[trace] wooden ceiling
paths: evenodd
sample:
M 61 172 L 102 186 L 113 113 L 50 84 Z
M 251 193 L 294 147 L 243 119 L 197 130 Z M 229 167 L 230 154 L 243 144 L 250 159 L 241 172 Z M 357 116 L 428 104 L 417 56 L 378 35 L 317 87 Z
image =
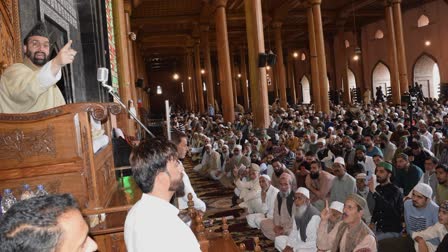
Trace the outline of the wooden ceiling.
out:
M 181 60 L 186 48 L 193 45 L 196 38 L 200 36 L 201 24 L 210 26 L 209 36 L 212 53 L 215 49 L 215 43 L 214 0 L 133 0 L 131 18 L 132 29 L 137 35 L 137 40 L 144 57 L 148 60 L 152 58 L 169 59 L 176 57 Z M 282 21 L 282 33 L 283 47 L 293 49 L 307 46 L 307 33 L 306 0 L 262 0 L 263 18 L 266 49 L 274 46 L 274 31 L 270 24 L 274 21 Z M 325 37 L 332 37 L 339 29 L 354 30 L 354 23 L 358 31 L 362 25 L 384 18 L 384 0 L 323 0 L 321 5 Z M 246 44 L 244 5 L 244 0 L 228 0 L 227 7 L 227 24 L 230 47 L 236 49 L 242 45 Z M 402 9 L 414 8 L 432 0 L 404 0 L 402 4 Z

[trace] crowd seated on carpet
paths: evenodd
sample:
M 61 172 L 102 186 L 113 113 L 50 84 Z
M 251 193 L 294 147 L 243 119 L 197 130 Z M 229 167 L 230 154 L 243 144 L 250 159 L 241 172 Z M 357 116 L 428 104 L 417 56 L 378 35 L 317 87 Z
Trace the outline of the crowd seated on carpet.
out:
M 232 207 L 239 207 L 246 210 L 248 226 L 260 229 L 267 238 L 275 241 L 275 247 L 281 251 L 447 251 L 448 237 L 448 102 L 438 102 L 428 99 L 417 104 L 417 109 L 410 114 L 407 106 L 392 106 L 385 102 L 353 106 L 331 105 L 330 115 L 314 110 L 313 105 L 298 105 L 285 109 L 275 106 L 270 109 L 270 126 L 266 129 L 253 128 L 251 113 L 238 114 L 234 123 L 225 123 L 221 115 L 203 116 L 190 113 L 174 113 L 173 130 L 183 131 L 189 136 L 190 154 L 197 165 L 194 170 L 205 177 L 219 181 L 227 188 L 233 188 Z

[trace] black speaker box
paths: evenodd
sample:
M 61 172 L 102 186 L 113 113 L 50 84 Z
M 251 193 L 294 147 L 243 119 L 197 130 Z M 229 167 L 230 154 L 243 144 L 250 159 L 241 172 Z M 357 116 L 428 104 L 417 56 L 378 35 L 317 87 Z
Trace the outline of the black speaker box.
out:
M 276 58 L 277 56 L 273 53 L 271 52 L 267 54 L 267 65 L 272 66 L 274 66 L 276 63 Z
M 140 78 L 138 78 L 136 82 L 137 83 L 135 83 L 137 88 L 142 88 L 144 83 L 144 80 Z
M 258 67 L 265 67 L 267 63 L 267 54 L 265 53 L 259 53 L 258 63 Z

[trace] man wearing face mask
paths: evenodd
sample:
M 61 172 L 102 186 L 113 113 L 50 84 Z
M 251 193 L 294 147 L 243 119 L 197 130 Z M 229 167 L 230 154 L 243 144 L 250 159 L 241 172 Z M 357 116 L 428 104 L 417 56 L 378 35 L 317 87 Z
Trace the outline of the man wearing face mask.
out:
M 65 105 L 65 100 L 56 84 L 61 79 L 61 68 L 68 64 L 72 63 L 77 52 L 71 48 L 72 41 L 71 40 L 62 48 L 54 59 L 49 60 L 50 48 L 49 36 L 46 27 L 43 23 L 38 23 L 28 34 L 24 40 L 24 53 L 25 57 L 24 62 L 15 64 L 5 70 L 0 79 L 0 113 L 27 113 L 39 111 L 63 105 Z

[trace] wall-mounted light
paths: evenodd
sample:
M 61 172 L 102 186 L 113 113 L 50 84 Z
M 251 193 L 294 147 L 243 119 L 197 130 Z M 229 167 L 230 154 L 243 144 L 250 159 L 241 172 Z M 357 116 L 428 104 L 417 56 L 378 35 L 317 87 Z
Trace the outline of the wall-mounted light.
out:
M 201 69 L 201 74 L 205 74 L 205 70 L 203 69 Z
M 298 58 L 299 54 L 298 52 L 294 52 L 293 55 L 294 58 Z
M 192 79 L 191 76 L 188 76 L 188 80 L 191 80 Z
M 354 51 L 355 54 L 353 58 L 354 61 L 358 61 L 359 60 L 361 55 L 361 51 L 360 47 L 356 47 Z
M 242 74 L 241 76 L 241 73 L 238 73 L 237 76 L 239 78 L 241 78 Z
M 173 79 L 176 80 L 180 79 L 179 78 L 179 75 L 176 73 L 173 74 Z
M 431 45 L 431 41 L 427 40 L 426 42 L 425 40 L 425 46 L 430 46 Z
M 162 94 L 162 89 L 160 85 L 158 85 L 157 88 L 156 92 L 158 95 Z
M 270 66 L 266 66 L 266 70 L 270 71 L 269 70 L 271 69 Z
M 353 58 L 354 61 L 358 61 L 359 59 L 359 55 L 354 55 Z

